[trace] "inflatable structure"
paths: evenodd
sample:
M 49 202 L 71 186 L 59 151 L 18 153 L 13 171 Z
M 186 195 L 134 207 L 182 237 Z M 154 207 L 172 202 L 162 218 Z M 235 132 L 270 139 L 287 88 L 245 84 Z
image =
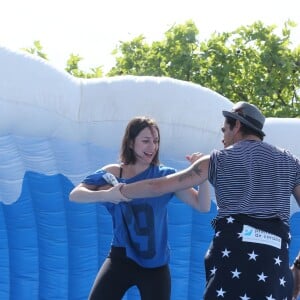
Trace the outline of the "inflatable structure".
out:
M 101 204 L 81 204 L 69 202 L 68 195 L 70 190 L 88 174 L 107 163 L 117 162 L 121 139 L 128 120 L 137 115 L 146 115 L 156 118 L 161 130 L 161 162 L 179 169 L 188 166 L 184 155 L 197 151 L 208 153 L 213 149 L 222 147 L 220 129 L 223 121 L 222 110 L 231 108 L 232 104 L 228 99 L 206 88 L 194 84 L 168 78 L 140 77 L 129 76 L 88 80 L 78 79 L 56 69 L 44 60 L 0 47 L 0 261 L 0 300 L 7 300 L 67 300 L 85 300 L 98 270 L 108 251 L 111 239 L 111 218 Z M 212 190 L 212 210 L 208 213 L 199 213 L 174 198 L 169 205 L 169 237 L 171 249 L 172 300 L 198 300 L 202 298 L 205 282 L 203 259 L 212 235 L 210 222 L 217 212 Z M 300 120 L 282 119 L 267 119 L 265 130 L 267 135 L 266 140 L 288 149 L 300 157 L 300 141 L 297 137 L 300 129 Z M 295 201 L 291 198 L 291 226 L 293 238 L 290 251 L 292 259 L 300 247 L 300 222 Z M 132 287 L 123 299 L 139 299 L 138 291 Z

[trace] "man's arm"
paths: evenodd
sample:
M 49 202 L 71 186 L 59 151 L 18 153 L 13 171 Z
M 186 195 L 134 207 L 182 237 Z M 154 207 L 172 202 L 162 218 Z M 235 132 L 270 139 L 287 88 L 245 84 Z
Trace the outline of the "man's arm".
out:
M 127 201 L 128 199 L 124 197 L 120 193 L 119 188 L 124 184 L 120 183 L 113 187 L 110 185 L 100 186 L 88 185 L 81 182 L 78 186 L 74 187 L 74 189 L 70 192 L 69 197 L 70 201 L 82 203 L 106 202 L 117 204 L 122 201 Z
M 209 155 L 206 155 L 195 161 L 192 165 L 185 169 L 176 173 L 162 177 L 153 179 L 149 179 L 140 181 L 133 183 L 124 185 L 120 187 L 121 193 L 126 197 L 130 199 L 148 197 L 154 197 L 162 195 L 171 192 L 175 192 L 195 186 L 200 184 L 207 180 L 208 176 L 209 159 Z

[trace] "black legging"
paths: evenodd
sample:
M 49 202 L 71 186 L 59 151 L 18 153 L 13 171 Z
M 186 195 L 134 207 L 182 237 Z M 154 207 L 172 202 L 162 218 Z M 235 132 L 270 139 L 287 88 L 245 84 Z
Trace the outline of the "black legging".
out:
M 169 266 L 167 265 L 156 268 L 145 268 L 140 266 L 132 260 L 126 257 L 124 248 L 117 248 L 113 247 L 108 257 L 104 262 L 98 273 L 89 296 L 89 300 L 121 300 L 127 290 L 133 286 L 137 286 L 141 296 L 141 300 L 169 300 L 171 291 L 171 282 Z

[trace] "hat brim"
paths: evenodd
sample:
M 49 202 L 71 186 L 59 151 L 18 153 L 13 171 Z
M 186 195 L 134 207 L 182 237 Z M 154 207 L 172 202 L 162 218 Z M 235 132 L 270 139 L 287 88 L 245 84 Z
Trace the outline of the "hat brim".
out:
M 228 117 L 239 120 L 242 123 L 248 127 L 256 131 L 262 135 L 265 136 L 265 134 L 262 130 L 251 123 L 241 115 L 237 113 L 235 113 L 228 111 L 224 111 L 222 112 L 224 117 Z

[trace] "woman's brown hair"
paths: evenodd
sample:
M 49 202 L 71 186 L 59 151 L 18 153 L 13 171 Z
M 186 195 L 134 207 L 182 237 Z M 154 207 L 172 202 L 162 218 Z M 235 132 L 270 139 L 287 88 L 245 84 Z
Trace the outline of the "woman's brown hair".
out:
M 126 128 L 122 141 L 121 149 L 120 154 L 120 161 L 125 164 L 134 164 L 136 161 L 136 157 L 134 152 L 131 147 L 135 140 L 137 136 L 143 129 L 148 128 L 153 132 L 153 130 L 157 130 L 158 136 L 158 149 L 151 163 L 155 165 L 159 164 L 159 155 L 160 137 L 160 133 L 159 128 L 155 120 L 151 118 L 144 116 L 139 116 L 130 120 Z

